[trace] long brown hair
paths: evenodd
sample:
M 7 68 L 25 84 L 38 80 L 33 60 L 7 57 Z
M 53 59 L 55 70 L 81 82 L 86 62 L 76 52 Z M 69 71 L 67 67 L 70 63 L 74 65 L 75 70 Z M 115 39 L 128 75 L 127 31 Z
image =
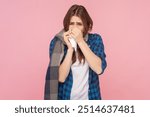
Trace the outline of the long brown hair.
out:
M 87 11 L 84 6 L 80 5 L 75 5 L 77 4 L 73 5 L 72 5 L 65 16 L 63 22 L 64 30 L 67 31 L 69 30 L 70 21 L 72 16 L 77 16 L 82 20 L 84 29 L 83 32 L 83 37 L 89 32 L 87 31 L 91 31 L 93 26 L 93 22 Z M 80 63 L 81 63 L 82 58 L 83 59 L 85 63 L 85 58 L 80 48 L 77 46 L 78 55 Z M 73 64 L 76 60 L 75 51 L 73 53 L 72 60 Z

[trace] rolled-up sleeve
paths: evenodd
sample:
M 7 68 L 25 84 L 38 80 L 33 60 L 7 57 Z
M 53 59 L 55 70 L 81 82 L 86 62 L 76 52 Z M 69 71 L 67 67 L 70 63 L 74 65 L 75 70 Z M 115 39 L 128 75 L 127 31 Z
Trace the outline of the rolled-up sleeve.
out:
M 104 46 L 101 36 L 98 34 L 94 34 L 94 49 L 93 50 L 96 55 L 101 58 L 102 64 L 101 63 L 102 72 L 99 74 L 98 75 L 104 74 L 103 73 L 107 66 L 106 57 Z

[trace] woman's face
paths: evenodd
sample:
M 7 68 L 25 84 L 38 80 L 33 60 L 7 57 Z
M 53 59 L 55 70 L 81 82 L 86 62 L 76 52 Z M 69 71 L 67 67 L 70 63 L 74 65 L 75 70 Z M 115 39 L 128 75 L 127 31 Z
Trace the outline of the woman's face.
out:
M 72 16 L 70 21 L 69 30 L 74 28 L 75 27 L 76 27 L 82 31 L 83 33 L 84 29 L 84 28 L 82 20 L 77 16 Z

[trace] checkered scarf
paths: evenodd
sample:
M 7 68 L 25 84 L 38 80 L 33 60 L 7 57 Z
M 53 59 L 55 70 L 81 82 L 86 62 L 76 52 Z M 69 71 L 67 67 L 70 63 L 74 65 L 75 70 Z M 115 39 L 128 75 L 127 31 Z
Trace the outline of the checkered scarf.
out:
M 50 59 L 51 59 L 50 61 L 46 75 L 45 88 L 44 96 L 44 100 L 57 100 L 58 98 L 58 77 L 59 73 L 58 75 L 59 67 L 60 63 L 64 55 L 64 45 L 66 45 L 66 44 L 63 38 L 64 29 L 62 29 L 55 37 L 56 40 L 55 43 Z M 86 42 L 88 38 L 88 35 L 86 35 L 85 38 Z
M 50 61 L 46 75 L 45 87 L 44 98 L 46 100 L 56 100 L 58 99 L 57 95 L 58 97 L 58 74 L 59 66 L 64 54 L 64 46 L 65 42 L 63 40 L 63 34 L 64 30 L 62 30 L 53 38 L 56 39 L 55 43 L 50 59 Z

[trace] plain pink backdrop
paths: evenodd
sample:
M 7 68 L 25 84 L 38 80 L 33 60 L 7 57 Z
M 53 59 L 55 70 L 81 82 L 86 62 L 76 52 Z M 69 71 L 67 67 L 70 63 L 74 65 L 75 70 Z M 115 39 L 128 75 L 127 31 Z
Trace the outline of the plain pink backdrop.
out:
M 100 76 L 101 91 L 103 99 L 150 99 L 150 95 L 149 91 L 150 87 L 150 16 L 150 0 L 77 0 L 54 0 L 56 1 L 48 0 L 0 0 L 0 74 L 0 99 L 43 99 L 46 70 L 49 62 L 49 44 L 54 35 L 62 29 L 63 25 L 62 25 L 64 16 L 72 4 L 80 4 L 86 7 L 93 20 L 94 24 L 92 33 L 96 32 L 102 36 L 105 47 L 106 57 L 108 65 L 103 75 Z

